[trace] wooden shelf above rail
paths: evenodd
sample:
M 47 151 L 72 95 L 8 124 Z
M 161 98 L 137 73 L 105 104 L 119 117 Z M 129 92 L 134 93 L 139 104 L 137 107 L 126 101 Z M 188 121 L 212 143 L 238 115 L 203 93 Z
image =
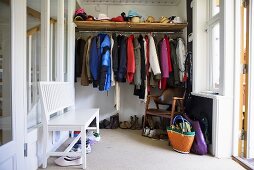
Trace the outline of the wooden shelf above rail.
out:
M 101 21 L 75 21 L 75 23 L 77 26 L 77 31 L 117 31 L 132 32 L 136 31 L 137 32 L 179 32 L 183 30 L 183 29 L 187 27 L 187 23 L 176 23 L 178 24 L 172 23 L 164 23 L 166 24 L 160 23 L 139 23 L 123 22 L 119 22 Z

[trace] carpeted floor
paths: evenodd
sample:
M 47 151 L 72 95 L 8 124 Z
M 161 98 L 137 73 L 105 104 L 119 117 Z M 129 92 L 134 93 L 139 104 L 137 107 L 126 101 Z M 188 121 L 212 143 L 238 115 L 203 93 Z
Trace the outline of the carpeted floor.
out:
M 120 129 L 114 130 L 104 130 L 104 129 L 100 131 L 101 133 L 101 141 L 92 147 L 92 152 L 87 155 L 87 170 L 221 170 L 238 170 L 245 169 L 237 163 L 230 159 L 219 159 L 209 156 L 200 156 L 192 154 L 181 154 L 176 152 L 172 150 L 167 141 L 154 140 L 146 137 L 141 136 L 141 132 L 134 130 L 124 130 Z M 60 167 L 54 164 L 55 157 L 48 158 L 48 170 L 75 170 L 80 168 L 80 166 L 76 167 Z

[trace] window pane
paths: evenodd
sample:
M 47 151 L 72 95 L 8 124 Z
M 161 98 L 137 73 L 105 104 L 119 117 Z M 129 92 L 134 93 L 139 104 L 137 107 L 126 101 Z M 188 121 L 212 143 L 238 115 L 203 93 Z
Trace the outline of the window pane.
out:
M 220 69 L 220 43 L 219 24 L 216 24 L 212 29 L 212 69 L 213 67 L 212 74 L 212 88 L 214 89 L 218 89 L 219 87 Z
M 40 58 L 41 52 L 41 37 L 40 28 L 41 22 L 42 21 L 37 18 L 30 15 L 27 15 L 27 30 L 33 30 L 32 32 L 28 31 L 27 38 L 27 71 L 27 129 L 31 128 L 35 126 L 41 122 L 41 107 L 38 101 L 39 101 L 39 97 L 38 82 L 40 79 L 40 66 L 41 56 Z M 37 11 L 40 11 L 41 6 L 41 2 L 39 1 L 27 0 L 27 6 Z
M 219 3 L 220 5 L 220 0 L 212 0 L 212 16 L 213 16 L 219 13 L 220 11 L 220 7 Z
M 12 134 L 12 112 L 11 91 L 12 86 L 11 83 L 11 1 L 5 0 L 7 1 L 0 1 L 0 55 L 0 146 L 11 141 L 13 139 Z

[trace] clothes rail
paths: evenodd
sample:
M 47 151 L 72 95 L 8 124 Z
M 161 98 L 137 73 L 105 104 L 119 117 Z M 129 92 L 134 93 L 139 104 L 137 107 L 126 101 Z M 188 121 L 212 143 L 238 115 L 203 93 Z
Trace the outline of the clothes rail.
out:
M 75 33 L 110 33 L 125 34 L 151 34 L 149 33 L 156 34 L 183 34 L 182 30 L 181 32 L 146 32 L 138 31 L 140 32 L 135 32 L 129 31 L 131 32 L 127 31 L 129 32 L 121 31 L 105 31 L 101 30 L 103 31 L 78 31 Z

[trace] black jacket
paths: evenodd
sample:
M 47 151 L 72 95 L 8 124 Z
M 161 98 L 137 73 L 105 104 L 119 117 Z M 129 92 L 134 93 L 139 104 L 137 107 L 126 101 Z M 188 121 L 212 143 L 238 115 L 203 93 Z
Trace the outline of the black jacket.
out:
M 127 60 L 126 51 L 127 53 L 126 44 L 126 37 L 123 35 L 118 35 L 119 49 L 118 48 L 119 56 L 118 54 L 119 58 L 119 64 L 118 75 L 116 80 L 120 82 L 126 82 L 126 68 Z
M 77 39 L 79 40 L 76 40 L 75 45 L 75 77 L 74 75 L 75 80 L 73 81 L 77 82 L 77 77 L 81 77 L 82 69 L 82 65 L 84 52 L 85 40 L 81 39 Z
M 112 65 L 115 78 L 116 80 L 117 78 L 119 66 L 119 60 L 118 49 L 119 47 L 118 40 L 115 33 L 114 34 L 113 32 L 112 37 L 114 41 L 113 47 L 112 50 Z

